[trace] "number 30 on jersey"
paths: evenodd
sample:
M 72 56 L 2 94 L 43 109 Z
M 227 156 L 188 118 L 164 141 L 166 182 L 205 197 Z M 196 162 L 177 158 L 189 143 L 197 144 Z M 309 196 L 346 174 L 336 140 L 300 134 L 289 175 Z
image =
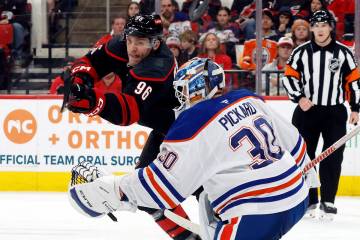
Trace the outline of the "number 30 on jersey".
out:
M 281 159 L 284 153 L 281 148 L 281 147 L 275 144 L 276 139 L 272 125 L 263 117 L 259 117 L 253 122 L 253 126 L 247 126 L 241 128 L 230 137 L 230 146 L 233 151 L 241 151 L 249 155 L 252 160 L 250 166 L 252 169 L 256 169 L 264 167 L 276 161 Z M 248 149 L 244 146 L 249 146 L 250 144 L 250 149 Z

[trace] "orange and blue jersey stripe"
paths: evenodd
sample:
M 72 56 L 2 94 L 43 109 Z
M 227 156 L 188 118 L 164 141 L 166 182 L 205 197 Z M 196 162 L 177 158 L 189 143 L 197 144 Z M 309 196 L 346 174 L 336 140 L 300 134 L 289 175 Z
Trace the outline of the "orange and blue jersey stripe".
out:
M 295 159 L 297 165 L 302 168 L 303 166 L 304 161 L 306 156 L 306 144 L 304 140 L 300 134 L 299 133 L 299 137 L 297 142 L 295 146 L 291 152 L 291 154 Z
M 142 185 L 156 204 L 162 209 L 167 208 L 174 208 L 181 202 L 185 200 L 181 195 L 174 187 L 166 178 L 161 172 L 157 166 L 153 163 L 147 167 L 138 171 L 138 177 Z
M 297 173 L 298 167 L 295 165 L 289 169 L 281 174 L 273 177 L 260 179 L 241 184 L 231 189 L 213 201 L 211 205 L 217 214 L 222 214 L 231 208 L 238 206 L 242 204 L 251 203 L 259 203 L 279 201 L 288 198 L 297 193 L 301 189 L 303 185 L 303 181 L 301 172 Z M 261 185 L 266 184 L 276 183 L 285 179 L 293 174 L 290 180 L 280 184 L 265 188 L 261 188 Z M 290 187 L 294 186 L 301 178 L 300 184 L 288 191 L 281 193 L 281 191 Z M 276 195 L 271 195 L 277 192 L 280 193 Z M 261 195 L 263 197 L 258 197 Z

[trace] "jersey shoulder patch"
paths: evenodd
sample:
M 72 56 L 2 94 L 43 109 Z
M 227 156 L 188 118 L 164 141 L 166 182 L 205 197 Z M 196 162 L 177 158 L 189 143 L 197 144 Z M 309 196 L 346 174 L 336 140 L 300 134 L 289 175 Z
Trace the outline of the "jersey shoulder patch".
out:
M 248 98 L 253 98 L 258 99 L 264 101 L 261 97 L 247 90 L 235 90 L 237 91 L 232 91 L 222 96 L 212 99 L 206 100 L 195 105 L 189 109 L 182 112 L 178 118 L 174 122 L 165 138 L 164 142 L 176 142 L 187 141 L 192 139 L 202 131 L 211 121 L 228 108 L 240 101 L 244 100 Z
M 126 43 L 122 37 L 113 37 L 105 46 L 105 50 L 108 55 L 120 61 L 127 62 L 128 62 L 128 57 L 127 52 Z

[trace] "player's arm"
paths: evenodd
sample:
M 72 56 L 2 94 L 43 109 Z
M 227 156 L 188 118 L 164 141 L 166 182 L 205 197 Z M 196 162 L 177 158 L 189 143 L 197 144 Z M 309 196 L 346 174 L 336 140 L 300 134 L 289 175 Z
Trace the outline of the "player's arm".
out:
M 84 56 L 76 60 L 71 67 L 71 74 L 73 78 L 73 83 L 78 83 L 85 84 L 93 88 L 95 82 L 99 81 L 102 77 L 115 70 L 122 72 L 122 71 L 126 71 L 127 58 L 127 54 L 125 42 L 121 41 L 117 38 L 114 38 L 107 43 L 92 49 Z
M 298 103 L 301 98 L 306 96 L 305 95 L 303 91 L 303 85 L 301 79 L 301 72 L 303 68 L 303 64 L 301 61 L 302 50 L 300 49 L 296 49 L 290 57 L 286 66 L 284 75 L 282 79 L 285 90 L 286 90 L 291 101 Z
M 106 44 L 93 49 L 86 55 L 75 62 L 72 67 L 73 84 L 71 87 L 71 97 L 68 105 L 68 109 L 74 112 L 87 114 L 90 116 L 103 114 L 101 116 L 105 119 L 117 125 L 129 125 L 137 121 L 139 117 L 138 104 L 132 95 L 123 93 L 109 94 L 102 90 L 101 89 L 93 88 L 95 82 L 96 82 L 103 76 L 115 70 L 118 71 L 123 72 L 127 71 L 127 56 L 125 43 L 117 38 L 114 38 Z
M 168 129 L 168 123 L 173 121 L 165 118 L 173 118 L 174 116 L 172 109 L 162 108 L 159 102 L 159 98 L 163 97 L 164 94 L 173 94 L 171 86 L 164 82 L 153 83 L 148 81 L 142 81 L 129 76 L 131 78 L 122 93 L 106 93 L 100 89 L 87 87 L 87 85 L 74 85 L 72 88 L 72 94 L 77 97 L 73 100 L 68 108 L 72 111 L 87 114 L 91 116 L 98 115 L 110 122 L 117 125 L 127 126 L 138 121 L 141 114 L 145 118 L 148 116 L 160 115 L 164 117 L 157 120 L 151 128 L 159 127 L 160 129 L 164 128 Z M 155 104 L 159 104 L 159 106 L 155 106 Z
M 219 163 L 210 158 L 211 162 L 204 161 L 210 157 L 206 155 L 214 154 L 215 149 L 211 151 L 203 145 L 199 145 L 195 139 L 188 141 L 164 142 L 160 147 L 161 151 L 156 160 L 147 167 L 138 169 L 134 172 L 123 176 L 113 176 L 101 177 L 90 183 L 77 185 L 70 189 L 72 202 L 83 207 L 80 211 L 90 216 L 87 212 L 94 212 L 104 214 L 119 209 L 120 203 L 124 202 L 132 206 L 142 206 L 160 209 L 170 209 L 175 207 L 184 200 L 203 184 L 214 172 Z M 103 201 L 110 207 L 104 210 Z M 180 127 L 178 130 L 183 131 Z
M 346 84 L 346 88 L 347 94 L 348 94 L 347 99 L 349 102 L 351 109 L 352 112 L 359 112 L 360 106 L 360 71 L 354 56 L 351 51 L 347 48 L 345 60 L 346 58 L 346 60 L 342 67 L 341 71 L 344 73 L 344 76 Z
M 123 192 L 132 203 L 136 202 L 139 205 L 153 208 L 170 209 L 174 208 L 199 188 L 206 181 L 205 176 L 208 177 L 210 172 L 214 170 L 211 163 L 206 166 L 199 161 L 204 159 L 205 152 L 202 156 L 196 154 L 199 150 L 199 146 L 192 142 L 185 144 L 180 143 L 181 146 L 172 146 L 168 144 L 161 145 L 163 150 L 159 155 L 157 159 L 147 167 L 142 169 L 137 170 L 135 174 L 124 176 L 118 183 Z

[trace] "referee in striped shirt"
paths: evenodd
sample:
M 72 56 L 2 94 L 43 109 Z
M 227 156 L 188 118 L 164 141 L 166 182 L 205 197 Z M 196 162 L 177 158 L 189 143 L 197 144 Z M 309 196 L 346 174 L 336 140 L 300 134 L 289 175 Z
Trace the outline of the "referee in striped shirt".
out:
M 360 72 L 353 54 L 348 48 L 335 40 L 334 26 L 335 22 L 331 14 L 323 9 L 314 13 L 310 20 L 312 35 L 312 39 L 296 48 L 288 61 L 283 79 L 283 84 L 291 100 L 298 104 L 293 114 L 292 123 L 297 127 L 307 144 L 307 152 L 311 159 L 315 158 L 315 153 L 320 135 L 321 134 L 324 141 L 323 151 L 340 138 L 346 134 L 347 111 L 344 102 L 348 101 L 351 108 L 349 123 L 356 124 L 359 120 L 360 96 Z M 322 162 L 319 167 L 319 172 L 321 184 L 320 191 L 320 218 L 332 219 L 337 212 L 334 203 L 340 176 L 344 145 Z M 315 187 L 309 191 L 309 205 L 307 215 L 314 218 L 318 202 L 318 191 Z

